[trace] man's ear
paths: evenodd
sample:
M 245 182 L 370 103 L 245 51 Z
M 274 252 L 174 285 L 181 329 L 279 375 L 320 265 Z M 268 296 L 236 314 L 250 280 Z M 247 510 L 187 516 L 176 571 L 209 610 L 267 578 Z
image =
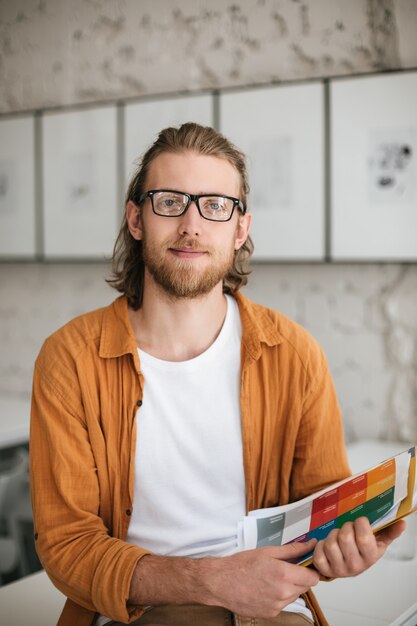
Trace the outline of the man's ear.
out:
M 235 235 L 235 244 L 234 246 L 235 250 L 240 249 L 245 242 L 248 236 L 252 217 L 250 213 L 246 213 L 243 215 L 239 215 L 239 219 Z
M 134 239 L 138 240 L 142 240 L 142 224 L 141 207 L 135 204 L 133 201 L 129 200 L 126 206 L 126 218 L 129 230 Z

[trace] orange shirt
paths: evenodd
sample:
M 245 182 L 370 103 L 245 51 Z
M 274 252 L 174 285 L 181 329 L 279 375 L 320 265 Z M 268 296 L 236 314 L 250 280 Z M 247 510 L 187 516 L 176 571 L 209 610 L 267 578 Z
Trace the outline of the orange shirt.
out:
M 33 388 L 30 443 L 32 496 L 37 550 L 43 565 L 54 584 L 69 598 L 59 621 L 59 626 L 91 626 L 97 612 L 121 622 L 129 622 L 139 618 L 142 608 L 127 604 L 132 574 L 139 559 L 149 552 L 125 541 L 132 509 L 136 427 L 142 401 L 144 383 L 135 340 L 129 321 L 127 299 L 122 295 L 109 306 L 76 318 L 46 340 L 36 361 Z M 299 499 L 349 475 L 340 411 L 324 356 L 316 341 L 302 328 L 279 313 L 252 303 L 239 292 L 236 297 L 242 322 L 241 383 L 241 411 L 247 510 L 285 504 Z M 320 624 L 326 623 L 310 591 L 305 598 Z

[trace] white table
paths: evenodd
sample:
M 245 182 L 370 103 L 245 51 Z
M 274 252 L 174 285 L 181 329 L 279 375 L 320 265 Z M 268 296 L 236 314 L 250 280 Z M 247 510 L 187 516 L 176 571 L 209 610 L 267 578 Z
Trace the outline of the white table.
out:
M 20 580 L 4 586 L 0 588 L 0 626 L 56 626 L 60 614 L 66 599 L 52 584 L 43 570 Z
M 417 626 L 417 556 L 408 561 L 395 560 L 386 555 L 382 559 L 366 572 L 355 578 L 340 579 L 329 582 L 320 582 L 314 591 L 331 626 Z M 348 447 L 349 460 L 354 474 L 370 467 L 387 458 L 408 448 L 406 443 L 395 444 L 386 442 L 362 441 Z M 412 525 L 410 517 L 410 527 L 415 525 L 414 519 Z M 409 618 L 411 621 L 403 621 Z
M 18 399 L 0 397 L 0 449 L 2 449 L 27 443 L 29 439 L 30 413 L 30 401 Z
M 416 602 L 396 620 L 389 626 L 416 626 L 417 622 L 417 602 Z

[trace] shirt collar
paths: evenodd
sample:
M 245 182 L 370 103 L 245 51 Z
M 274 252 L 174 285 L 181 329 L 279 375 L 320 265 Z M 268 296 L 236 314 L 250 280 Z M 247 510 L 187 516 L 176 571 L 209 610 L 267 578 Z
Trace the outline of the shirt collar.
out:
M 242 325 L 242 342 L 252 360 L 257 360 L 261 354 L 261 344 L 264 343 L 269 346 L 279 345 L 283 339 L 277 327 L 277 323 L 269 309 L 255 305 L 245 296 L 238 291 L 235 296 L 239 309 Z M 109 306 L 104 311 L 102 331 L 101 333 L 99 355 L 104 358 L 112 358 L 121 356 L 125 354 L 132 354 L 136 364 L 137 358 L 137 346 L 128 315 L 128 302 L 126 296 L 120 296 Z
M 126 296 L 121 296 L 104 310 L 102 330 L 100 340 L 99 356 L 105 358 L 112 358 L 121 356 L 130 353 L 135 356 L 137 352 L 136 342 L 128 315 L 128 302 Z
M 252 302 L 238 291 L 235 295 L 239 307 L 239 311 L 242 323 L 242 344 L 251 360 L 257 360 L 261 355 L 261 344 L 264 343 L 270 347 L 278 345 L 284 340 L 278 328 L 277 320 L 272 311 L 268 308 L 257 305 Z

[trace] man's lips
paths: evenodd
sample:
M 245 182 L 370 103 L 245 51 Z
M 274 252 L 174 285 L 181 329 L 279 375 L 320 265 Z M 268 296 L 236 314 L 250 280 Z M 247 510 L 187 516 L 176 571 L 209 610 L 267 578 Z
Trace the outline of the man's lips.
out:
M 173 254 L 182 258 L 196 258 L 205 254 L 206 254 L 206 250 L 195 249 L 186 247 L 183 247 L 179 248 L 169 248 L 170 252 L 174 253 Z

